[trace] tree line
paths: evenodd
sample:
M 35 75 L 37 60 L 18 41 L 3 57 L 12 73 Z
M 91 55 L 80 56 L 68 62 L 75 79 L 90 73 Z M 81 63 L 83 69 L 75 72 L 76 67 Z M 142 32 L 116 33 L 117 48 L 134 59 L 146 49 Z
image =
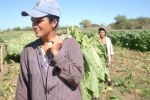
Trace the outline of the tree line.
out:
M 113 29 L 150 29 L 150 18 L 146 17 L 140 17 L 136 18 L 132 19 L 134 18 L 127 19 L 127 17 L 126 16 L 118 15 L 118 16 L 114 18 L 115 22 L 110 24 L 110 27 Z
M 118 30 L 123 29 L 150 29 L 150 18 L 148 17 L 143 17 L 131 18 L 127 18 L 127 17 L 123 15 L 119 15 L 115 17 L 114 20 L 116 22 L 111 23 L 107 25 L 99 24 L 91 23 L 93 22 L 87 19 L 82 20 L 79 24 L 79 26 L 76 25 L 75 27 L 81 28 L 85 28 L 98 27 L 104 27 L 104 26 L 108 27 L 112 29 L 117 29 L 115 30 L 120 29 Z M 19 26 L 17 27 L 16 27 L 12 29 L 9 28 L 4 31 L 19 31 L 23 30 L 24 31 L 28 31 L 32 30 L 32 27 L 30 27 L 20 28 Z M 58 26 L 58 29 L 64 29 L 68 28 L 68 26 Z
M 122 15 L 119 15 L 114 18 L 115 22 L 111 23 L 108 25 L 106 26 L 112 29 L 150 29 L 150 18 L 146 17 L 131 18 L 129 20 L 126 16 Z M 82 20 L 79 24 L 80 24 L 80 27 L 85 28 L 91 27 L 95 27 L 104 26 L 103 24 L 99 25 L 97 24 L 93 24 L 90 20 L 84 19 L 86 20 Z

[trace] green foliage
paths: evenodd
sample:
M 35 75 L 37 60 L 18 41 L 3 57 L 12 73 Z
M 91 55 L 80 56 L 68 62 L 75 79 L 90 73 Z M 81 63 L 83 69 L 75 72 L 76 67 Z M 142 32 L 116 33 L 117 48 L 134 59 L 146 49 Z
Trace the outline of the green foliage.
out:
M 91 100 L 93 98 L 99 98 L 102 91 L 104 87 L 105 77 L 106 71 L 105 56 L 104 52 L 104 48 L 100 42 L 99 43 L 98 37 L 94 36 L 93 37 L 89 37 L 84 33 L 80 32 L 72 27 L 72 28 L 68 30 L 68 34 L 76 38 L 76 39 L 80 44 L 83 53 L 84 61 L 84 67 L 85 71 L 84 72 L 84 76 L 81 82 L 81 88 L 83 100 Z
M 98 28 L 104 26 L 102 25 L 96 24 L 91 22 L 90 20 L 86 19 L 82 20 L 79 24 L 81 29 L 82 28 L 87 28 L 85 29 L 94 28 Z
M 132 78 L 131 75 L 133 74 L 129 73 L 125 78 L 120 78 L 115 81 L 115 86 L 120 87 L 122 87 L 126 89 L 135 89 L 136 83 L 134 83 Z
M 126 31 L 128 32 L 124 31 L 112 31 L 114 32 L 109 32 L 108 35 L 108 37 L 110 37 L 112 41 L 112 43 L 118 46 L 126 47 L 126 48 L 142 51 L 149 51 L 150 49 L 150 44 L 149 46 L 150 42 L 150 31 Z
M 114 24 L 114 28 L 117 29 L 125 29 L 127 20 L 126 16 L 124 16 L 118 15 L 118 16 L 114 18 L 116 22 Z
M 16 38 L 22 35 L 23 32 L 19 31 L 8 31 L 6 32 L 1 32 L 0 35 L 0 41 L 5 42 L 7 42 L 14 38 Z
M 19 58 L 22 51 L 24 47 L 24 46 L 33 41 L 36 39 L 35 35 L 33 31 L 8 31 L 10 32 L 6 32 L 0 33 L 0 40 L 1 42 L 5 42 L 7 43 L 7 47 L 5 51 L 7 52 L 7 55 L 5 59 L 8 63 L 10 60 L 11 59 L 12 59 L 16 61 L 19 61 L 20 58 Z
M 142 93 L 140 95 L 146 99 L 148 99 L 146 100 L 150 99 L 150 88 L 146 88 L 144 89 L 143 89 Z
M 15 58 L 19 56 L 20 56 L 21 53 L 25 45 L 31 42 L 32 40 L 33 42 L 36 38 L 33 32 L 28 32 L 26 33 L 27 32 L 24 33 L 18 37 L 10 40 L 10 41 L 7 42 L 8 46 L 7 47 L 7 53 L 8 55 L 6 56 L 10 56 Z
M 24 28 L 21 29 L 24 31 L 32 31 L 33 29 L 34 28 L 28 26 Z
M 12 29 L 14 31 L 21 31 L 21 28 L 19 26 Z
M 109 100 L 121 100 L 120 97 L 119 97 L 115 95 L 111 95 L 110 97 L 109 95 Z
M 84 19 L 86 20 L 83 20 L 79 23 L 81 27 L 86 28 L 91 26 L 92 24 L 90 20 Z
M 127 19 L 126 16 L 119 15 L 114 18 L 115 22 L 110 24 L 111 28 L 114 29 L 150 29 L 150 18 L 146 17 L 140 17 L 132 19 Z

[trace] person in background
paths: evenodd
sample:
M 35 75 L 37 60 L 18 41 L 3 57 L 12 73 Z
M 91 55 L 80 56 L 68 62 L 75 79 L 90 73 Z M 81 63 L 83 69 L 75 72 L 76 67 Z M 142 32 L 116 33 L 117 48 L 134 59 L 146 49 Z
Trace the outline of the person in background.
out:
M 104 46 L 106 54 L 106 65 L 107 67 L 111 66 L 113 59 L 114 52 L 113 49 L 112 43 L 110 38 L 106 36 L 106 32 L 107 33 L 105 28 L 99 28 L 99 35 L 100 41 Z M 106 80 L 107 78 L 108 86 L 112 86 L 112 82 L 111 78 L 109 74 L 109 71 L 107 71 Z
M 31 16 L 32 25 L 36 36 L 39 38 L 26 46 L 25 47 L 21 55 L 20 62 L 20 72 L 17 85 L 16 92 L 16 97 L 15 95 L 16 100 L 81 100 L 82 98 L 80 89 L 79 85 L 84 72 L 83 61 L 83 56 L 80 47 L 79 43 L 73 38 L 60 39 L 60 37 L 56 32 L 56 28 L 57 28 L 60 16 L 60 7 L 57 1 L 55 0 L 40 0 L 40 1 L 36 3 L 32 10 L 28 11 L 24 11 L 22 12 L 22 16 Z

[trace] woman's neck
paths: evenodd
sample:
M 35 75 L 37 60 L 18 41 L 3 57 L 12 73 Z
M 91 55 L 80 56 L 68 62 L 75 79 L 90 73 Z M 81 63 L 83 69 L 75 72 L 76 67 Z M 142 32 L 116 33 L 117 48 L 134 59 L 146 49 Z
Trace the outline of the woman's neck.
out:
M 100 39 L 102 39 L 102 40 L 106 38 L 106 36 L 101 37 L 100 35 Z
M 47 35 L 43 37 L 41 37 L 42 43 L 44 44 L 54 40 L 54 39 L 57 35 L 58 34 L 54 31 L 52 32 Z
M 106 43 L 106 37 L 104 36 L 105 37 L 100 37 L 101 42 L 104 44 Z

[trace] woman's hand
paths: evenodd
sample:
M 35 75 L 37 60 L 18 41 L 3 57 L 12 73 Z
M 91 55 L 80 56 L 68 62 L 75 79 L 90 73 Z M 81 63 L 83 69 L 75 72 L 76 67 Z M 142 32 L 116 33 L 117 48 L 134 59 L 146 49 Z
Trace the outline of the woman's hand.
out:
M 51 51 L 53 55 L 54 56 L 58 54 L 62 46 L 62 43 L 56 43 L 52 46 Z
M 54 56 L 58 54 L 62 46 L 63 41 L 58 38 L 57 38 L 52 42 L 54 43 L 50 50 L 51 50 L 51 52 L 53 55 Z

